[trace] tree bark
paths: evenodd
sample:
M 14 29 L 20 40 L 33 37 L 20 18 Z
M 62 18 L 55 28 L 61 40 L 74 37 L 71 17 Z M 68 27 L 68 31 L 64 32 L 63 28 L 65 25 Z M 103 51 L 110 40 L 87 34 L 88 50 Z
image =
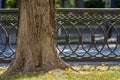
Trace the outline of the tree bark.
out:
M 57 68 L 65 68 L 70 66 L 68 65 L 61 60 L 57 54 L 56 47 L 56 33 L 55 8 L 55 1 L 53 0 L 21 0 L 20 13 L 19 20 L 19 24 L 17 40 L 17 47 L 15 57 L 13 61 L 11 63 L 7 70 L 7 71 L 2 74 L 4 76 L 10 75 L 12 74 L 21 72 L 22 73 L 27 73 L 37 71 L 46 71 Z

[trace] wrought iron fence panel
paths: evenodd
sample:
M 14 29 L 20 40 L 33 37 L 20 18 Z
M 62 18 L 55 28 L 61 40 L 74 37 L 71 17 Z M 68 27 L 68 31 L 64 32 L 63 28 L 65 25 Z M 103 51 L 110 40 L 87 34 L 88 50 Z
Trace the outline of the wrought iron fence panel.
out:
M 101 9 L 97 8 L 92 9 L 89 8 L 85 9 L 57 9 L 56 17 L 57 19 L 57 46 L 56 48 L 60 57 L 66 61 L 119 61 L 120 59 L 120 10 L 119 8 L 115 9 L 111 8 L 112 9 Z M 7 62 L 11 60 L 14 56 L 16 48 L 16 40 L 18 25 L 18 10 L 16 9 L 12 9 L 14 10 L 0 10 L 0 62 Z
M 14 55 L 16 48 L 16 35 L 17 37 L 16 33 L 17 35 L 17 31 L 18 25 L 17 27 L 18 23 L 18 10 L 17 9 L 11 10 L 5 10 L 1 9 L 0 12 L 0 62 L 7 62 L 11 60 L 14 56 Z
M 111 8 L 113 9 L 57 9 L 57 20 L 58 29 L 57 31 L 58 37 L 59 39 L 56 41 L 59 43 L 61 43 L 57 45 L 58 51 L 60 56 L 67 61 L 71 60 L 72 61 L 119 61 L 120 59 L 120 50 L 119 52 L 120 47 L 119 43 L 120 33 L 120 13 L 119 9 L 115 9 Z M 62 37 L 66 38 L 62 40 Z M 61 38 L 60 40 L 60 36 Z

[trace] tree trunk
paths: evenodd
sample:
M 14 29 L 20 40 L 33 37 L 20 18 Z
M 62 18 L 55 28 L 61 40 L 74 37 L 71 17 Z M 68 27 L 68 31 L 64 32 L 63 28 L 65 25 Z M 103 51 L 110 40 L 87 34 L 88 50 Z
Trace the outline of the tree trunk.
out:
M 19 20 L 19 24 L 17 40 L 17 47 L 15 57 L 13 61 L 11 63 L 6 72 L 3 73 L 3 76 L 10 75 L 12 74 L 21 72 L 22 73 L 27 73 L 37 71 L 46 71 L 57 68 L 63 68 L 70 67 L 62 61 L 57 54 L 56 47 L 56 37 L 55 12 L 55 1 L 53 0 L 21 0 L 20 13 Z

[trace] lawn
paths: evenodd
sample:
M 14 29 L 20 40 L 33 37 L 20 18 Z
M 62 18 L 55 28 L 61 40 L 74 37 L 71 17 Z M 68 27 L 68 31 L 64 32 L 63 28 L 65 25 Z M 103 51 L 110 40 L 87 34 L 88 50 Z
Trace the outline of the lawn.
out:
M 42 72 L 38 74 L 39 73 L 34 72 L 30 74 L 24 75 L 23 76 L 20 72 L 19 75 L 9 76 L 4 78 L 0 78 L 0 80 L 120 80 L 120 67 L 119 65 L 115 66 L 106 66 L 103 64 L 98 66 L 90 65 L 74 66 L 73 67 L 79 71 L 77 72 L 76 72 L 70 69 L 71 68 L 66 68 L 65 70 L 61 70 L 57 69 L 56 70 L 52 70 L 44 74 Z M 7 67 L 0 67 L 0 74 L 4 71 L 5 71 Z

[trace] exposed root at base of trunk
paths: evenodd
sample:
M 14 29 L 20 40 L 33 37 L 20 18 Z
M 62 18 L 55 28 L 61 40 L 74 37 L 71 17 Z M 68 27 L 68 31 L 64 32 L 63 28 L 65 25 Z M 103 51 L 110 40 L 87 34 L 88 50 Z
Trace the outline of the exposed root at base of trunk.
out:
M 20 74 L 21 72 L 22 74 L 28 74 L 28 73 L 37 72 L 39 73 L 39 72 L 42 72 L 45 73 L 47 72 L 54 69 L 62 69 L 62 70 L 65 70 L 65 68 L 68 68 L 68 67 L 70 68 L 73 69 L 71 66 L 68 65 L 69 65 L 63 62 L 62 59 L 61 62 L 58 63 L 56 63 L 57 65 L 55 66 L 55 65 L 44 66 L 44 65 L 41 65 L 41 66 L 37 67 L 34 66 L 34 68 L 30 66 L 25 66 L 24 64 L 21 68 L 20 66 L 18 67 L 19 63 L 16 63 L 15 65 L 12 64 L 8 67 L 7 71 L 6 71 L 1 75 L 1 77 L 6 77 L 6 76 L 15 75 L 15 74 Z M 29 64 L 32 64 L 32 63 L 29 63 Z M 46 67 L 49 67 L 49 68 L 46 68 Z M 32 65 L 33 66 L 33 65 Z M 30 69 L 31 68 L 31 69 Z M 26 69 L 27 69 L 27 70 Z M 31 71 L 32 70 L 32 71 Z
M 0 75 L 1 77 L 5 77 L 11 75 L 17 74 L 17 73 L 21 72 L 21 70 L 20 66 L 15 65 L 12 63 L 11 63 L 6 71 L 4 72 Z M 19 65 L 20 65 L 20 64 L 19 63 Z

